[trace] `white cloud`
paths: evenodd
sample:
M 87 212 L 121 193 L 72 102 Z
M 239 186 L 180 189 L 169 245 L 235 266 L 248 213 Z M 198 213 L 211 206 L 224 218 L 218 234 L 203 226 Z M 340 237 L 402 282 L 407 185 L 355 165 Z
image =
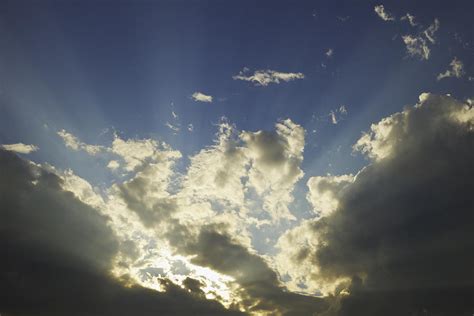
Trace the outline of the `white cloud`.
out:
M 168 122 L 166 122 L 165 125 L 167 127 L 175 133 L 179 132 L 180 131 L 180 127 L 176 125 L 174 125 Z
M 321 217 L 329 215 L 337 209 L 339 202 L 338 196 L 341 195 L 345 187 L 354 181 L 354 175 L 342 175 L 340 176 L 321 176 L 311 177 L 308 181 L 307 185 L 309 189 L 307 196 L 308 200 L 313 207 L 315 212 Z
M 383 5 L 378 5 L 374 7 L 374 10 L 376 13 L 382 20 L 387 21 L 391 21 L 395 20 L 394 16 L 387 11 L 385 9 Z
M 201 102 L 205 102 L 209 103 L 213 102 L 213 97 L 200 92 L 196 92 L 192 94 L 192 98 L 194 101 Z
M 107 166 L 107 168 L 108 168 L 112 170 L 115 170 L 119 168 L 120 167 L 120 163 L 119 162 L 115 160 L 110 160 Z
M 430 56 L 431 51 L 429 45 L 436 44 L 435 33 L 439 29 L 440 23 L 438 19 L 435 19 L 433 23 L 426 29 L 420 33 L 416 35 L 403 35 L 402 38 L 406 46 L 407 51 L 410 56 L 419 56 L 421 60 L 428 60 Z
M 10 151 L 22 154 L 28 154 L 35 151 L 39 150 L 39 147 L 34 145 L 29 145 L 21 143 L 18 143 L 14 144 L 6 144 L 0 145 L 2 148 L 8 151 Z
M 91 155 L 96 155 L 100 153 L 101 152 L 106 151 L 106 148 L 102 146 L 96 145 L 91 145 L 81 142 L 77 137 L 63 129 L 57 132 L 57 133 L 63 140 L 66 146 L 67 147 L 75 151 L 83 150 L 84 151 Z
M 187 129 L 189 132 L 193 132 L 194 130 L 194 126 L 191 122 L 189 125 L 188 123 Z
M 292 81 L 298 79 L 302 79 L 305 77 L 303 73 L 285 73 L 272 70 L 259 70 L 255 71 L 253 75 L 248 75 L 249 68 L 244 68 L 239 74 L 232 77 L 235 80 L 241 80 L 245 81 L 254 82 L 258 86 L 267 86 L 271 83 L 279 84 L 281 82 L 287 82 Z
M 451 62 L 450 64 L 451 68 L 447 70 L 443 73 L 438 74 L 437 79 L 438 81 L 445 78 L 453 77 L 458 78 L 462 77 L 465 73 L 464 70 L 464 66 L 462 62 L 463 61 L 461 61 L 455 57 Z

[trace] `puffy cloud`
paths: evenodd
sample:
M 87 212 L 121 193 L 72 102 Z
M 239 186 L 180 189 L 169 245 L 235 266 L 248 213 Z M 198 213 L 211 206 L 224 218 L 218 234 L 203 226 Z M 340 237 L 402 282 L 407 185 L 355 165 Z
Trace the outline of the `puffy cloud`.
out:
M 452 77 L 459 78 L 463 76 L 465 74 L 463 62 L 456 58 L 456 57 L 451 61 L 450 65 L 451 67 L 452 68 L 447 70 L 443 73 L 438 74 L 437 79 L 438 81 L 442 79 Z
M 191 95 L 193 96 L 191 96 L 194 101 L 201 102 L 205 102 L 209 103 L 213 102 L 213 97 L 209 95 L 204 94 L 200 92 L 196 92 Z
M 353 175 L 342 175 L 340 176 L 321 176 L 311 177 L 308 181 L 307 185 L 309 189 L 307 199 L 314 208 L 314 211 L 321 216 L 326 216 L 328 215 L 337 209 L 339 202 L 339 198 L 343 193 L 345 188 L 354 181 Z
M 392 14 L 385 10 L 384 6 L 382 5 L 378 5 L 374 7 L 374 10 L 379 17 L 383 20 L 386 21 L 391 21 L 395 20 L 394 16 Z
M 248 174 L 249 180 L 249 185 L 263 198 L 264 202 L 263 207 L 270 215 L 273 221 L 278 221 L 282 219 L 295 219 L 287 207 L 293 200 L 292 193 L 294 186 L 298 180 L 302 178 L 304 174 L 300 167 L 303 160 L 304 140 L 304 129 L 300 126 L 287 119 L 276 124 L 276 132 L 263 131 L 253 132 L 242 132 L 241 137 L 248 148 L 247 154 L 251 160 L 251 167 Z
M 232 77 L 235 80 L 240 80 L 254 82 L 258 86 L 267 86 L 271 83 L 279 84 L 281 82 L 287 82 L 292 81 L 298 79 L 304 79 L 304 73 L 288 73 L 280 72 L 272 70 L 259 70 L 255 71 L 253 75 L 248 75 L 249 69 L 245 67 L 239 74 Z
M 15 144 L 6 144 L 0 145 L 0 148 L 2 148 L 5 150 L 14 152 L 22 154 L 28 154 L 35 151 L 39 150 L 39 147 L 34 145 L 29 145 L 21 143 L 17 143 Z
M 392 115 L 373 125 L 371 130 L 355 147 L 370 157 L 371 163 L 360 171 L 353 180 L 340 185 L 331 178 L 326 179 L 326 190 L 332 190 L 331 200 L 338 199 L 337 204 L 319 202 L 322 208 L 325 204 L 331 212 L 286 234 L 294 237 L 300 229 L 312 244 L 281 243 L 292 256 L 293 260 L 304 267 L 313 266 L 311 278 L 326 287 L 346 279 L 351 279 L 351 285 L 343 291 L 335 285 L 334 291 L 347 294 L 341 297 L 338 315 L 407 315 L 425 313 L 437 315 L 467 315 L 473 311 L 469 298 L 474 290 L 474 281 L 472 274 L 474 243 L 473 219 L 472 207 L 474 200 L 472 196 L 474 172 L 472 165 L 474 157 L 474 110 L 471 105 L 457 101 L 451 97 L 421 94 L 419 104 Z M 320 192 L 316 192 L 320 200 L 324 200 Z M 321 183 L 323 177 L 313 181 Z
M 0 261 L 0 305 L 3 313 L 10 315 L 123 315 L 137 314 L 144 315 L 168 314 L 179 315 L 199 314 L 210 315 L 239 314 L 225 309 L 220 304 L 184 290 L 163 280 L 164 293 L 160 293 L 129 282 L 125 276 L 121 281 L 112 277 L 109 270 L 120 245 L 113 231 L 109 226 L 109 220 L 95 209 L 83 203 L 72 193 L 62 189 L 64 179 L 38 166 L 20 159 L 13 154 L 0 150 L 0 167 L 2 171 L 0 179 L 0 213 L 2 220 L 0 224 L 0 247 L 5 254 Z M 82 195 L 88 191 L 84 183 L 75 182 L 65 186 L 84 189 L 75 193 Z

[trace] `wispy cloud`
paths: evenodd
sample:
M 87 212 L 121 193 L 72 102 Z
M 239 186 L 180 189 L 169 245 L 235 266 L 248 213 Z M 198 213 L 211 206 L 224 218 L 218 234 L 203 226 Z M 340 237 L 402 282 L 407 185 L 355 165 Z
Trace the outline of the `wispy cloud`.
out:
M 415 21 L 415 16 L 414 16 L 407 12 L 407 13 L 399 19 L 402 21 L 408 21 L 411 26 L 415 26 L 418 24 Z
M 77 151 L 81 150 L 85 151 L 89 154 L 92 155 L 96 155 L 102 151 L 106 150 L 107 149 L 102 146 L 98 145 L 91 145 L 81 142 L 77 137 L 63 129 L 57 132 L 57 133 L 63 140 L 66 146 L 67 147 L 73 150 Z
M 10 151 L 22 154 L 28 154 L 32 152 L 36 151 L 40 148 L 37 146 L 33 145 L 29 145 L 21 143 L 16 143 L 14 144 L 6 144 L 0 145 L 0 147 L 8 151 Z
M 384 6 L 382 5 L 378 5 L 374 7 L 374 10 L 376 13 L 382 20 L 387 21 L 394 21 L 395 19 L 395 18 L 392 14 L 385 10 Z
M 232 77 L 235 80 L 240 80 L 247 81 L 255 83 L 255 85 L 260 86 L 267 86 L 271 83 L 280 84 L 278 83 L 292 81 L 298 79 L 302 79 L 305 77 L 303 73 L 290 73 L 280 72 L 272 70 L 258 70 L 253 73 L 253 75 L 249 74 L 249 68 L 244 68 L 239 74 Z
M 464 69 L 464 63 L 455 57 L 454 58 L 450 63 L 451 69 L 447 70 L 443 73 L 438 74 L 437 79 L 438 81 L 445 78 L 453 77 L 458 78 L 462 77 L 465 74 Z
M 420 33 L 416 35 L 403 35 L 402 38 L 406 46 L 407 51 L 409 55 L 413 57 L 418 56 L 423 60 L 428 60 L 430 56 L 431 51 L 429 46 L 436 43 L 435 34 L 438 29 L 439 29 L 440 23 L 438 19 L 435 19 L 433 23 L 426 29 Z
M 331 48 L 330 48 L 326 51 L 325 55 L 329 58 L 333 56 L 334 52 L 335 51 Z
M 205 102 L 209 103 L 213 102 L 213 98 L 211 95 L 207 95 L 203 93 L 199 92 L 196 92 L 191 95 L 193 96 L 191 96 L 194 101 L 201 102 Z

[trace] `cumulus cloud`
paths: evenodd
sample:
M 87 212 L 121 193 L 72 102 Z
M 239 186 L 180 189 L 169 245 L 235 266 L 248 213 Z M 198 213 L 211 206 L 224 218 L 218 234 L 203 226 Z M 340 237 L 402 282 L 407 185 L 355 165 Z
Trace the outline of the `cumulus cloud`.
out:
M 447 70 L 443 73 L 438 74 L 437 79 L 438 81 L 445 78 L 453 77 L 458 78 L 462 77 L 465 73 L 464 69 L 464 65 L 462 61 L 461 61 L 455 57 L 451 62 L 450 64 L 451 68 Z
M 22 154 L 28 154 L 35 151 L 39 150 L 39 147 L 34 145 L 29 145 L 21 143 L 16 143 L 14 144 L 6 144 L 0 145 L 0 148 L 2 148 L 5 150 L 14 152 Z
M 395 19 L 395 18 L 392 14 L 385 10 L 384 6 L 382 5 L 378 5 L 374 7 L 374 10 L 376 13 L 382 20 L 387 21 L 394 21 Z
M 0 245 L 3 252 L 8 255 L 0 259 L 0 305 L 3 313 L 10 315 L 126 315 L 134 314 L 147 315 L 164 314 L 183 315 L 196 314 L 211 315 L 240 314 L 226 309 L 218 303 L 187 291 L 169 282 L 163 281 L 165 292 L 161 293 L 128 282 L 125 275 L 121 280 L 112 277 L 110 271 L 114 257 L 119 251 L 120 245 L 113 231 L 109 226 L 109 220 L 95 209 L 83 203 L 71 193 L 62 189 L 62 179 L 49 171 L 20 159 L 13 154 L 0 150 L 0 167 L 2 171 L 0 179 L 0 212 L 2 220 L 0 224 Z
M 194 92 L 191 97 L 192 97 L 193 100 L 199 102 L 205 102 L 209 103 L 213 102 L 213 97 L 200 92 Z
M 373 125 L 370 132 L 362 137 L 354 149 L 364 152 L 371 160 L 370 164 L 361 170 L 353 179 L 315 178 L 308 181 L 312 189 L 316 187 L 315 204 L 329 209 L 322 216 L 288 232 L 281 242 L 282 248 L 294 262 L 313 269 L 307 272 L 311 279 L 341 295 L 337 315 L 405 315 L 425 313 L 439 315 L 466 315 L 473 311 L 468 297 L 472 295 L 474 288 L 474 280 L 471 275 L 473 261 L 472 256 L 474 235 L 471 225 L 473 220 L 472 207 L 474 201 L 472 197 L 474 171 L 472 167 L 474 156 L 474 110 L 471 105 L 456 100 L 451 97 L 421 94 L 419 104 L 392 115 Z M 298 244 L 292 244 L 291 240 L 304 233 L 305 238 Z M 331 195 L 327 200 L 321 193 L 321 183 Z
M 235 80 L 240 80 L 247 81 L 255 83 L 255 85 L 260 86 L 267 86 L 271 83 L 279 84 L 281 82 L 287 82 L 292 81 L 298 79 L 304 79 L 304 73 L 288 73 L 280 72 L 272 70 L 258 70 L 253 73 L 253 75 L 249 74 L 249 68 L 244 68 L 239 74 L 232 77 Z

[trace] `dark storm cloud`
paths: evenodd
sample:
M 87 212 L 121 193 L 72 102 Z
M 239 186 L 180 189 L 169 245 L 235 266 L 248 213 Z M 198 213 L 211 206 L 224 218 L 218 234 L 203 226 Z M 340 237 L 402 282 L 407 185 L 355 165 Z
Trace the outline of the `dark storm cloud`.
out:
M 0 150 L 0 303 L 0 314 L 5 315 L 168 315 L 213 315 L 236 314 L 226 311 L 218 302 L 205 300 L 199 293 L 193 295 L 169 282 L 163 281 L 163 285 L 167 290 L 164 294 L 137 286 L 124 286 L 126 280 L 119 281 L 110 276 L 111 261 L 118 250 L 119 246 L 112 231 L 107 225 L 107 218 L 101 215 L 95 210 L 77 200 L 72 193 L 61 190 L 61 179 L 54 175 L 19 158 L 14 154 Z
M 319 246 L 308 260 L 319 267 L 321 276 L 328 279 L 343 277 L 353 278 L 349 296 L 342 299 L 339 315 L 471 315 L 474 311 L 474 145 L 474 116 L 472 107 L 447 96 L 425 95 L 420 96 L 421 104 L 393 115 L 372 127 L 372 133 L 363 137 L 355 147 L 373 157 L 372 163 L 361 171 L 343 193 L 339 200 L 339 206 L 335 212 L 313 223 L 313 231 L 319 240 Z

